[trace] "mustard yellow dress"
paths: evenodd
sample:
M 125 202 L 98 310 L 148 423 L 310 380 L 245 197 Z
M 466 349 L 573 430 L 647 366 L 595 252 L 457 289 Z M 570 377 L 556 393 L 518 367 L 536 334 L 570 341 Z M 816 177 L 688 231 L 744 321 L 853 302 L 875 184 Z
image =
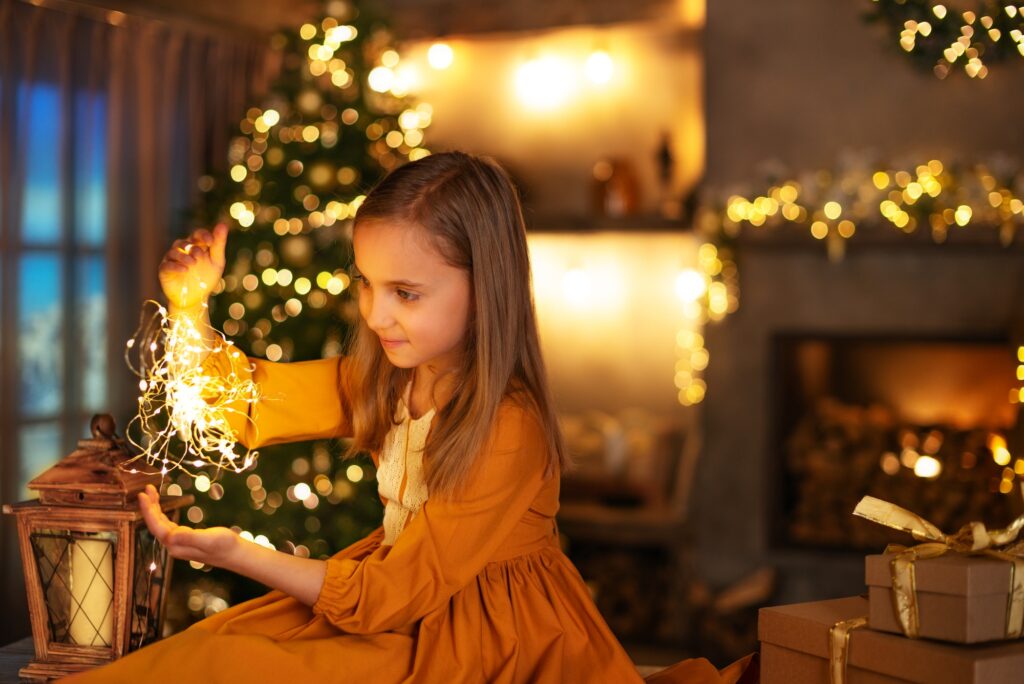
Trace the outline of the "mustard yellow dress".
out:
M 497 682 L 501 683 L 642 682 L 638 672 L 596 609 L 577 570 L 560 550 L 555 523 L 559 494 L 559 476 L 544 478 L 547 446 L 540 423 L 532 412 L 507 399 L 501 406 L 485 453 L 478 459 L 461 496 L 429 499 L 422 476 L 422 446 L 435 413 L 412 419 L 402 401 L 383 450 L 374 456 L 385 513 L 383 526 L 329 559 L 320 598 L 310 607 L 277 590 L 231 608 L 104 667 L 69 678 L 70 682 L 228 682 L 279 681 L 423 683 Z M 263 399 L 231 425 L 240 441 L 250 447 L 293 441 L 343 436 L 349 433 L 347 398 L 343 389 L 344 358 L 278 364 L 221 352 L 206 361 L 207 372 L 248 376 L 259 385 Z M 704 659 L 688 660 L 647 680 L 653 682 L 736 682 L 746 667 L 740 662 L 720 674 Z

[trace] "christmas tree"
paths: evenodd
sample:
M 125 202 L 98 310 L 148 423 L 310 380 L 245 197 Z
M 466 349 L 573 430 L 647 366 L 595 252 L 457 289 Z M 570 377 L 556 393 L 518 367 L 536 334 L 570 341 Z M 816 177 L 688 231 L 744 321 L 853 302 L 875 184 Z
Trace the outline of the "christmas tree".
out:
M 247 354 L 285 363 L 342 354 L 345 338 L 357 315 L 357 304 L 348 292 L 351 257 L 351 220 L 367 190 L 391 168 L 429 154 L 421 144 L 432 113 L 428 104 L 411 105 L 408 99 L 409 80 L 385 23 L 360 7 L 344 0 L 325 3 L 322 20 L 274 35 L 272 46 L 281 68 L 262 104 L 248 110 L 228 150 L 229 172 L 223 177 L 208 175 L 199 180 L 204 199 L 195 219 L 198 226 L 223 221 L 230 226 L 223 283 L 209 303 L 212 323 Z M 361 538 L 380 524 L 382 514 L 372 462 L 367 457 L 341 462 L 342 445 L 332 440 L 263 447 L 256 468 L 240 475 L 177 477 L 169 491 L 195 494 L 197 503 L 186 512 L 187 524 L 199 526 L 225 525 L 286 552 L 323 558 Z M 177 569 L 176 593 L 187 593 L 187 600 L 170 602 L 190 611 L 168 617 L 173 629 L 264 591 L 243 578 L 194 563 Z

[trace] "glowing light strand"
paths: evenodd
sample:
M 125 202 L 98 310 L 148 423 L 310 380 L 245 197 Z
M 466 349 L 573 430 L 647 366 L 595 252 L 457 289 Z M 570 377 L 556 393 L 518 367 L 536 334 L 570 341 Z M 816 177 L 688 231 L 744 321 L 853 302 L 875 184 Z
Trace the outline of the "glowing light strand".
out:
M 175 468 L 194 478 L 200 468 L 213 468 L 215 477 L 222 469 L 238 473 L 255 465 L 258 451 L 246 449 L 238 451 L 228 417 L 236 414 L 251 422 L 247 407 L 259 399 L 259 388 L 253 381 L 239 377 L 233 370 L 225 376 L 206 374 L 201 362 L 209 354 L 227 353 L 235 359 L 243 358 L 242 354 L 216 330 L 210 329 L 216 342 L 211 345 L 191 317 L 184 315 L 170 315 L 164 306 L 149 300 L 144 307 L 141 326 L 126 344 L 125 358 L 132 371 L 140 378 L 137 414 L 129 424 L 128 439 L 138 453 L 124 465 L 131 469 L 156 468 L 163 476 Z M 136 422 L 141 429 L 143 438 L 139 444 L 131 435 Z M 155 312 L 147 313 L 146 307 L 156 306 Z
M 1024 222 L 1024 172 L 1003 170 L 998 176 L 981 164 L 957 171 L 935 159 L 909 168 L 876 170 L 862 168 L 846 172 L 821 171 L 775 185 L 763 195 L 751 199 L 735 194 L 727 198 L 722 209 L 708 208 L 701 213 L 701 228 L 706 235 L 735 237 L 744 225 L 756 229 L 787 224 L 807 227 L 815 239 L 826 240 L 831 247 L 849 240 L 863 223 L 890 224 L 903 233 L 913 233 L 920 225 L 930 229 L 934 242 L 945 242 L 950 231 L 968 227 L 995 228 L 1002 245 L 1010 245 Z
M 932 70 L 936 77 L 944 79 L 959 66 L 971 79 L 984 79 L 988 74 L 988 64 L 1024 56 L 1024 5 L 1002 0 L 978 0 L 973 3 L 961 3 L 955 8 L 930 0 L 871 0 L 874 6 L 872 18 L 887 21 L 894 30 L 899 30 L 899 46 L 905 53 L 921 58 L 924 63 L 933 62 Z

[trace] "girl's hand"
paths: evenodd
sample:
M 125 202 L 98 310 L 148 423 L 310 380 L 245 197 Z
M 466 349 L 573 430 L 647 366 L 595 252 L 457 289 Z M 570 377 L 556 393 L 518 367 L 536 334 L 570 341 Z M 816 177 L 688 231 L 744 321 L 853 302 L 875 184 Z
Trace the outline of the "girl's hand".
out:
M 170 304 L 177 309 L 193 309 L 204 303 L 218 284 L 225 268 L 225 247 L 228 230 L 225 224 L 217 224 L 212 233 L 205 229 L 197 229 L 186 239 L 176 240 L 161 262 L 158 271 L 161 287 Z
M 162 511 L 159 504 L 159 492 L 151 485 L 147 485 L 146 490 L 138 495 L 139 506 L 147 526 L 156 539 L 165 546 L 172 557 L 185 560 L 196 561 L 219 567 L 227 567 L 237 552 L 242 548 L 241 539 L 237 534 L 225 527 L 216 527 L 204 529 L 195 529 L 173 523 Z

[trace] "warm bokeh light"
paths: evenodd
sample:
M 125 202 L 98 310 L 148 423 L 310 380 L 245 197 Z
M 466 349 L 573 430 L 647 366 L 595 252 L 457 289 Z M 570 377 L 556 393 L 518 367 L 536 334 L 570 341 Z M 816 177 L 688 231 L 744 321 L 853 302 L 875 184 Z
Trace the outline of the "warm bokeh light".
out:
M 694 302 L 704 296 L 708 288 L 706 280 L 703 274 L 694 269 L 686 269 L 676 278 L 675 285 L 676 293 L 683 302 Z
M 571 95 L 575 85 L 571 68 L 565 60 L 555 56 L 544 56 L 524 63 L 517 69 L 515 77 L 515 90 L 521 104 L 529 110 L 546 111 L 554 109 L 565 103 Z
M 564 274 L 562 282 L 564 295 L 566 300 L 570 305 L 578 307 L 584 306 L 591 301 L 592 288 L 591 279 L 588 273 L 582 269 L 573 269 L 568 271 Z
M 595 51 L 588 56 L 585 65 L 585 73 L 592 84 L 601 85 L 607 84 L 611 80 L 614 70 L 614 64 L 610 55 L 604 51 Z
M 454 52 L 451 46 L 443 42 L 439 42 L 431 45 L 427 52 L 427 56 L 428 62 L 433 69 L 440 70 L 448 69 L 453 64 L 454 58 Z
M 989 437 L 987 445 L 992 454 L 993 459 L 996 464 L 1002 466 L 1006 466 L 1012 461 L 1012 456 L 1007 447 L 1007 443 L 1004 437 L 998 434 L 993 433 Z
M 385 66 L 378 66 L 371 70 L 368 76 L 368 83 L 371 89 L 377 92 L 382 93 L 388 92 L 395 83 L 395 72 L 391 69 Z
M 916 476 L 929 479 L 938 477 L 942 471 L 942 465 L 940 461 L 932 456 L 922 455 L 914 462 L 913 471 Z

